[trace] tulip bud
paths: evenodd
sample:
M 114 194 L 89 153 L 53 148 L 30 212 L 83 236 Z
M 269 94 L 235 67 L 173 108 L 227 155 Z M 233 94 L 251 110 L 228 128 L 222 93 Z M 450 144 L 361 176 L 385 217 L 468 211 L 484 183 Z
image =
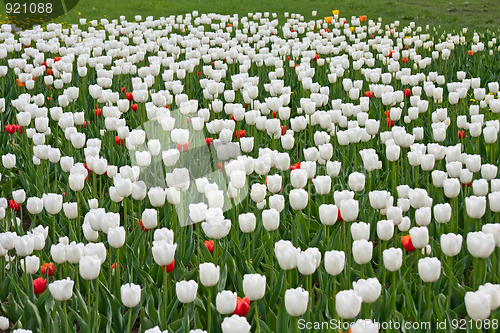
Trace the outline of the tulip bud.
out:
M 301 251 L 297 253 L 297 265 L 299 272 L 303 275 L 312 275 L 316 270 L 319 266 L 321 261 L 321 254 L 317 248 L 309 248 L 305 251 Z
M 345 319 L 352 319 L 356 317 L 359 313 L 361 309 L 362 297 L 357 294 L 354 290 L 345 290 L 337 293 L 335 297 L 336 311 L 340 318 Z
M 80 258 L 79 265 L 79 272 L 81 277 L 86 280 L 93 280 L 97 278 L 100 272 L 101 265 L 101 261 L 97 255 L 85 255 Z
M 42 199 L 35 197 L 29 197 L 27 201 L 26 207 L 30 214 L 40 214 L 43 208 L 43 203 Z
M 185 304 L 190 303 L 194 301 L 196 297 L 198 286 L 198 284 L 193 280 L 189 280 L 191 281 L 185 281 L 177 282 L 176 285 L 176 293 L 177 297 L 181 303 Z
M 445 203 L 443 204 L 438 204 L 433 207 L 434 215 L 436 222 L 441 223 L 447 223 L 450 221 L 452 213 L 451 205 L 449 203 Z
M 429 207 L 420 207 L 422 208 L 418 208 L 415 212 L 415 221 L 418 226 L 426 226 L 430 224 L 431 218 L 431 208 Z
M 354 172 L 349 175 L 349 177 L 348 181 L 349 187 L 352 191 L 358 192 L 362 191 L 365 187 L 365 176 L 363 173 L 355 172 Z
M 215 286 L 218 282 L 219 280 L 220 268 L 219 266 L 215 266 L 214 264 L 209 262 L 210 263 L 203 263 L 199 265 L 199 270 L 200 282 L 206 287 L 210 287 Z
M 72 296 L 73 292 L 74 281 L 72 280 L 68 277 L 68 278 L 62 280 L 58 280 L 53 282 L 49 285 L 49 290 L 53 298 L 57 301 L 65 301 L 69 300 Z
M 27 256 L 24 258 L 20 260 L 21 269 L 28 274 L 35 274 L 38 270 L 40 267 L 40 261 L 38 257 L 34 255 L 32 256 Z
M 73 202 L 71 203 L 63 203 L 63 209 L 65 216 L 69 219 L 74 219 L 78 217 L 78 209 L 77 202 Z
M 267 209 L 269 210 L 264 210 L 262 213 L 262 221 L 265 229 L 269 231 L 273 231 L 277 229 L 278 229 L 279 225 L 280 216 L 278 211 L 274 209 Z
M 467 215 L 471 218 L 475 219 L 479 219 L 485 214 L 486 208 L 486 198 L 484 197 L 471 196 L 466 198 L 465 199 L 465 203 Z
M 305 208 L 307 206 L 309 198 L 308 197 L 308 192 L 303 189 L 294 189 L 290 191 L 289 198 L 289 202 L 291 207 L 295 210 L 301 210 Z
M 248 213 L 244 214 L 240 214 L 238 218 L 239 226 L 241 231 L 245 233 L 250 233 L 254 231 L 256 226 L 256 218 L 254 214 L 252 213 Z
M 49 213 L 53 215 L 59 213 L 62 208 L 62 195 L 49 193 L 50 194 L 44 194 L 43 197 L 43 202 L 45 210 Z
M 486 258 L 491 255 L 495 248 L 495 240 L 493 234 L 485 233 L 481 231 L 477 232 L 471 232 L 467 234 L 466 243 L 467 241 L 467 248 L 473 257 L 482 258 Z
M 265 293 L 266 285 L 266 276 L 261 275 L 257 274 L 245 274 L 243 278 L 243 288 L 245 296 L 251 301 L 256 301 L 264 297 Z
M 282 270 L 290 270 L 297 267 L 297 256 L 301 249 L 296 249 L 290 241 L 281 240 L 276 242 L 274 248 L 275 255 Z
M 120 290 L 122 303 L 128 308 L 132 308 L 139 304 L 139 303 L 141 299 L 141 287 L 138 285 L 132 283 L 128 283 L 121 286 Z
M 372 242 L 368 242 L 368 241 L 363 239 L 361 240 L 357 240 L 353 242 L 353 244 L 352 251 L 355 262 L 361 265 L 366 264 L 370 262 L 372 258 L 373 249 L 373 245 Z
M 350 328 L 351 333 L 378 333 L 379 331 L 380 324 L 372 322 L 370 319 L 358 319 L 355 323 L 351 325 L 351 330 Z
M 338 213 L 338 209 L 336 205 L 331 205 L 323 204 L 319 206 L 319 217 L 322 224 L 327 225 L 333 225 L 337 221 Z
M 483 291 L 477 291 L 475 292 L 466 292 L 464 299 L 467 313 L 472 320 L 486 320 L 490 316 L 491 312 L 491 296 L 487 293 Z
M 438 280 L 440 276 L 441 272 L 441 262 L 436 258 L 426 257 L 428 258 L 423 258 L 419 260 L 418 265 L 418 272 L 421 279 L 425 282 L 434 282 Z
M 362 299 L 362 303 L 372 303 L 376 301 L 380 296 L 382 287 L 380 283 L 377 278 L 370 278 L 368 279 L 361 279 L 357 281 L 353 282 L 353 289 Z
M 403 253 L 401 249 L 402 248 L 390 248 L 383 251 L 383 260 L 385 268 L 390 271 L 394 272 L 400 269 L 400 268 L 402 264 L 402 257 Z
M 394 233 L 394 223 L 390 220 L 382 220 L 378 222 L 377 223 L 377 234 L 380 239 L 386 241 L 390 240 L 393 237 Z
M 235 314 L 233 316 L 224 318 L 224 319 L 221 325 L 222 333 L 249 333 L 251 329 L 251 325 L 247 321 L 246 317 L 242 317 Z M 202 333 L 200 332 L 195 332 L 198 333 Z M 198 330 L 196 331 L 200 331 L 202 330 Z
M 216 307 L 218 312 L 223 315 L 229 314 L 233 313 L 236 307 L 237 298 L 237 294 L 234 292 L 226 290 L 223 291 L 218 293 L 216 297 Z
M 285 293 L 285 307 L 287 312 L 290 316 L 297 317 L 302 315 L 306 312 L 309 300 L 309 295 L 308 291 L 304 290 L 305 289 L 299 287 L 295 289 L 288 289 Z
M 152 250 L 153 258 L 159 266 L 165 266 L 170 264 L 174 260 L 175 252 L 178 244 L 173 244 L 165 240 L 154 240 L 153 243 Z
M 157 227 L 157 223 L 158 215 L 157 211 L 154 209 L 145 209 L 142 214 L 142 220 L 143 226 L 147 229 L 153 229 Z
M 411 240 L 413 245 L 416 249 L 420 249 L 424 248 L 428 245 L 429 241 L 429 235 L 427 227 L 423 226 L 424 227 L 415 227 L 411 228 L 409 232 L 411 237 Z
M 448 233 L 450 234 L 442 234 L 440 239 L 441 247 L 442 250 L 445 255 L 451 257 L 455 256 L 461 251 L 462 243 L 462 235 L 458 234 Z
M 339 275 L 343 270 L 345 265 L 345 254 L 343 251 L 339 251 L 331 250 L 333 251 L 329 251 L 325 252 L 325 259 L 324 266 L 325 264 L 325 269 L 330 275 L 335 276 Z
M 125 231 L 124 227 L 121 226 L 117 227 L 113 227 L 108 229 L 108 244 L 114 248 L 119 248 L 123 246 L 125 242 Z
M 291 171 L 290 176 L 291 183 L 294 188 L 304 188 L 307 184 L 307 173 L 305 170 L 301 169 L 296 169 Z

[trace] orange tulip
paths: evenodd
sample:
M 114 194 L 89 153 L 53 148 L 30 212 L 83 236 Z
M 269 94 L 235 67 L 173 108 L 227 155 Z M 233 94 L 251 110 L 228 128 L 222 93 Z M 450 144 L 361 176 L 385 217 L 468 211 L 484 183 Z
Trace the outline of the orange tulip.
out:
M 324 19 L 325 23 L 330 24 L 332 21 L 333 17 L 324 17 Z
M 366 15 L 363 15 L 359 16 L 360 23 L 361 22 L 365 22 L 367 18 L 367 16 Z
M 54 274 L 55 268 L 54 263 L 52 262 L 48 263 L 44 263 L 41 267 L 41 271 L 43 275 L 45 275 L 48 269 L 48 275 L 51 276 Z
M 407 236 L 401 236 L 401 238 L 402 244 L 405 249 L 406 250 L 410 252 L 415 251 L 415 246 L 414 248 L 413 244 L 411 240 L 411 236 L 409 235 L 405 235 Z

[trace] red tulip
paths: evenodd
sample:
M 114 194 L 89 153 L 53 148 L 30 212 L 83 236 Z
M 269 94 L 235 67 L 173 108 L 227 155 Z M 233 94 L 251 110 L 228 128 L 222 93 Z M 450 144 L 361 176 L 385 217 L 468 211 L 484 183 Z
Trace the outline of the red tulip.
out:
M 470 187 L 472 184 L 472 182 L 468 183 L 467 184 L 465 183 L 461 183 L 462 187 Z
M 123 86 L 121 90 L 123 94 L 124 92 L 125 94 L 126 89 L 125 85 L 124 88 Z
M 366 98 L 367 96 L 370 100 L 374 95 L 371 91 L 366 91 L 364 94 Z
M 54 263 L 52 262 L 48 263 L 44 263 L 41 267 L 41 271 L 43 275 L 45 275 L 48 269 L 48 276 L 52 276 L 54 274 L 55 268 Z
M 173 271 L 175 267 L 175 259 L 173 259 L 173 260 L 169 265 L 165 266 L 166 268 L 166 272 L 169 273 Z
M 16 130 L 15 126 L 13 125 L 5 125 L 4 127 L 7 133 L 10 134 L 14 134 Z
M 245 131 L 240 129 L 239 131 L 237 130 L 235 130 L 234 135 L 235 139 L 237 139 L 245 136 Z
M 338 213 L 337 220 L 338 222 L 342 222 L 343 220 L 343 218 L 342 218 L 340 209 L 338 209 Z
M 465 131 L 463 130 L 459 130 L 458 133 L 458 138 L 460 139 L 464 139 L 465 137 Z
M 239 316 L 245 316 L 248 314 L 250 306 L 250 300 L 246 297 L 243 298 L 237 297 L 237 302 L 235 310 L 233 313 Z
M 111 263 L 111 268 L 114 269 L 115 269 L 115 263 L 113 263 L 112 265 Z M 120 266 L 119 264 L 118 267 L 121 271 L 122 267 L 121 264 Z
M 410 97 L 411 95 L 411 89 L 407 88 L 408 89 L 404 89 L 403 91 L 406 97 Z
M 124 140 L 123 139 L 119 139 L 121 138 L 117 135 L 116 137 L 115 135 L 115 141 L 117 145 L 122 145 L 124 144 Z
M 16 131 L 19 131 L 17 132 L 22 133 L 23 132 L 22 127 L 21 125 L 14 125 L 16 129 Z
M 102 112 L 103 111 L 99 108 L 95 108 L 93 111 L 96 117 L 97 116 L 101 116 Z
M 290 170 L 300 169 L 300 162 L 299 162 L 297 163 L 296 163 L 292 165 L 290 165 Z
M 285 125 L 281 125 L 283 126 L 280 126 L 281 130 L 281 135 L 285 135 L 287 131 L 287 127 Z
M 181 152 L 186 152 L 188 150 L 189 146 L 189 142 L 183 145 L 179 144 L 177 144 L 177 149 Z
M 126 97 L 129 101 L 133 101 L 134 100 L 132 92 L 128 92 L 126 93 Z
M 20 204 L 17 203 L 13 200 L 9 200 L 9 206 L 12 210 L 17 211 L 20 209 Z
M 407 236 L 401 236 L 401 238 L 402 244 L 406 251 L 407 251 L 411 252 L 416 250 L 416 249 L 413 245 L 411 240 L 411 236 L 409 235 L 405 235 Z
M 46 289 L 47 285 L 47 280 L 41 277 L 34 280 L 33 281 L 33 286 L 34 292 L 35 294 L 39 294 L 43 293 Z
M 131 107 L 132 111 L 136 112 L 138 108 L 138 105 L 136 104 L 132 104 Z
M 214 245 L 214 241 L 212 240 L 208 240 L 204 242 L 204 244 L 210 253 L 213 253 Z
M 208 138 L 205 138 L 206 145 L 209 146 L 210 146 L 213 140 L 214 139 L 210 137 L 206 137 Z
M 392 58 L 394 51 L 390 51 L 388 56 L 390 57 L 388 58 Z
M 409 59 L 407 58 L 402 58 L 402 63 L 408 63 Z
M 143 224 L 142 219 L 138 219 L 137 221 L 137 225 L 141 227 L 144 232 L 145 230 L 145 232 L 149 230 L 150 229 L 145 228 Z
M 272 117 L 274 118 L 278 118 L 279 116 L 278 112 L 274 111 L 273 110 Z
M 201 76 L 201 71 L 198 71 L 198 76 Z

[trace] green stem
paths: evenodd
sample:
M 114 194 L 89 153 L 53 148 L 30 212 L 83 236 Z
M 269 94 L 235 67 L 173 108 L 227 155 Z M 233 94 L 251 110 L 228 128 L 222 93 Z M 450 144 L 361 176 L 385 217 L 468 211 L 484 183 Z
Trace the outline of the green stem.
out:
M 131 332 L 131 328 L 132 314 L 132 309 L 128 309 L 128 319 L 127 328 L 126 332 Z
M 212 292 L 211 287 L 208 287 L 208 300 L 207 304 L 208 308 L 208 317 L 207 315 L 208 322 L 207 329 L 208 331 L 212 331 Z
M 291 326 L 289 332 L 292 333 L 299 333 L 298 317 L 290 317 L 290 324 Z
M 260 321 L 258 307 L 258 301 L 254 301 L 253 303 L 254 307 L 255 315 L 256 328 L 255 333 L 259 333 L 260 331 Z

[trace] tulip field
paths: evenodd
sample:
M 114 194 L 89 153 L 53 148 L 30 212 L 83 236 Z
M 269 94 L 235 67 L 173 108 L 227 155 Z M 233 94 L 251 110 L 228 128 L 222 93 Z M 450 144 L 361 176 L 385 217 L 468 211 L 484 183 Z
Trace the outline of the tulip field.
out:
M 500 140 L 500 41 L 493 30 L 477 32 L 465 27 L 452 33 L 416 23 L 403 24 L 365 15 L 347 17 L 335 10 L 308 14 L 260 12 L 232 15 L 192 13 L 168 16 L 89 20 L 81 18 L 67 27 L 56 23 L 15 32 L 8 24 L 0 25 L 0 332 L 147 332 L 151 333 L 340 332 L 500 332 Z

